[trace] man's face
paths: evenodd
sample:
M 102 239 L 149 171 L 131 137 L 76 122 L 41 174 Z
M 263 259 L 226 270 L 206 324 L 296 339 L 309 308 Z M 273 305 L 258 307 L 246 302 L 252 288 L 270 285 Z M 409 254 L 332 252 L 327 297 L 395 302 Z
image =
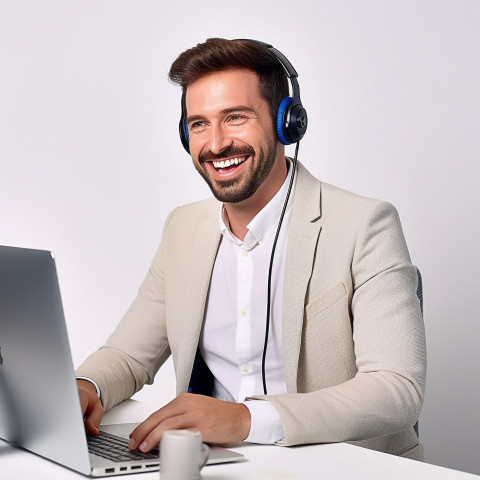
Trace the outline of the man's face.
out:
M 207 182 L 216 198 L 222 202 L 237 203 L 249 199 L 261 188 L 270 197 L 268 177 L 275 165 L 278 143 L 273 127 L 268 104 L 260 94 L 258 75 L 250 70 L 229 70 L 202 77 L 189 85 L 186 92 L 186 108 L 190 142 L 190 150 L 195 168 Z

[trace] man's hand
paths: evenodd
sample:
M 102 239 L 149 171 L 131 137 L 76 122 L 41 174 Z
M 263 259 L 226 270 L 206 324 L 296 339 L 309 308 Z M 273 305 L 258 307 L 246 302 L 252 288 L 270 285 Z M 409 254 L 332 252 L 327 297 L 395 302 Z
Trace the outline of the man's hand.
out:
M 182 394 L 162 408 L 158 410 L 151 415 L 131 433 L 129 448 L 133 450 L 137 448 L 144 452 L 148 452 L 159 443 L 164 432 L 168 430 L 185 429 L 201 432 L 204 442 L 215 444 L 227 444 L 243 440 L 249 436 L 251 422 L 250 413 L 247 407 L 243 404 L 224 401 L 201 395 L 191 394 Z
M 99 425 L 104 413 L 104 409 L 97 394 L 95 387 L 91 382 L 84 380 L 77 380 L 77 385 L 81 404 L 82 412 L 84 418 L 86 431 L 88 434 L 95 435 L 99 435 Z

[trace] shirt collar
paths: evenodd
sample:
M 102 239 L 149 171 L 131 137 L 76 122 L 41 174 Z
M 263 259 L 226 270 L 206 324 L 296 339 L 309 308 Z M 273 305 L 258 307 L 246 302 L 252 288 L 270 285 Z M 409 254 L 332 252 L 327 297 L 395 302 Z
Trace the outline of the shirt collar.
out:
M 281 187 L 275 195 L 269 202 L 251 221 L 247 226 L 248 231 L 243 242 L 231 232 L 227 215 L 223 203 L 220 208 L 220 229 L 223 236 L 229 239 L 246 250 L 251 250 L 258 244 L 265 243 L 269 238 L 275 234 L 286 197 L 290 180 L 293 174 L 292 162 L 288 158 L 287 161 L 288 172 L 285 180 Z M 293 204 L 293 196 L 294 184 L 287 205 L 286 213 L 290 210 Z

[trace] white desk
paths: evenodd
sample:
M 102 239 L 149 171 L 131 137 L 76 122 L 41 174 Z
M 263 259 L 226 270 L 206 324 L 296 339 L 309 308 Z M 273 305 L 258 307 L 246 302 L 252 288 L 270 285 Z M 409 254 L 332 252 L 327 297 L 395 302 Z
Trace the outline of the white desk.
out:
M 423 480 L 427 479 L 444 480 L 457 480 L 479 479 L 478 476 L 376 452 L 345 444 L 333 444 L 290 447 L 265 446 L 246 444 L 237 444 L 232 450 L 244 453 L 246 461 L 229 464 L 207 466 L 202 471 L 202 480 L 310 480 L 314 479 L 337 480 L 401 480 Z M 54 480 L 85 479 L 85 477 L 30 453 L 16 449 L 0 440 L 0 480 Z M 129 400 L 106 414 L 103 423 L 130 422 L 143 420 L 146 413 L 154 410 L 151 405 Z M 159 479 L 159 472 L 113 477 L 118 479 L 125 478 L 141 480 Z

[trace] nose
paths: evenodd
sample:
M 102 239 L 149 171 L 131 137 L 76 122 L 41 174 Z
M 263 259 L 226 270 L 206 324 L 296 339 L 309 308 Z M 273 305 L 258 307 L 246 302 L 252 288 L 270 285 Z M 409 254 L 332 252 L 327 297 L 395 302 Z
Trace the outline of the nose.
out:
M 232 144 L 232 140 L 221 123 L 216 122 L 211 124 L 211 127 L 209 133 L 209 147 L 211 152 L 217 154 L 221 153 L 221 152 Z

